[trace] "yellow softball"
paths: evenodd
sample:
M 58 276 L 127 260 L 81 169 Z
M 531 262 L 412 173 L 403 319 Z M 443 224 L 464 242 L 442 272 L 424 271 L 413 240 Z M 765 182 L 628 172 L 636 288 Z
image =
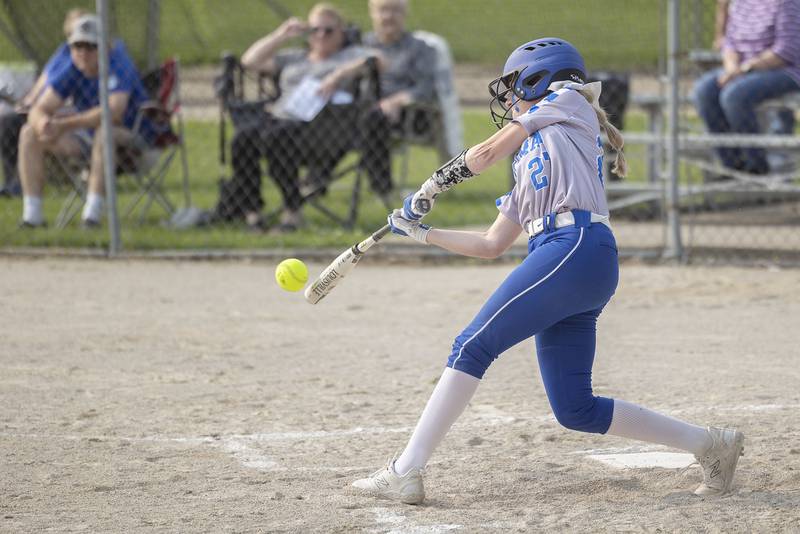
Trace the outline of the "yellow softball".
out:
M 299 259 L 292 258 L 284 260 L 278 264 L 275 274 L 276 280 L 279 286 L 286 291 L 298 291 L 303 288 L 308 279 L 308 270 L 305 264 Z

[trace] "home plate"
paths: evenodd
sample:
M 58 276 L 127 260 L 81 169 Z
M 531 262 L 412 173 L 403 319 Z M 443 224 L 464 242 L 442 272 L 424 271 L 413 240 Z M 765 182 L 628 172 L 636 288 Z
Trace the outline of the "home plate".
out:
M 678 469 L 687 467 L 696 461 L 693 455 L 682 453 L 660 452 L 644 452 L 640 453 L 608 454 L 593 454 L 586 457 L 603 463 L 613 468 L 620 469 L 654 468 Z

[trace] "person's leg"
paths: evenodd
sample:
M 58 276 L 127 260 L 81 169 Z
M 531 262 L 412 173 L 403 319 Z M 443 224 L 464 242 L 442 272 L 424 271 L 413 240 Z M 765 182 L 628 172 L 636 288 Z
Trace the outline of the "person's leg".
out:
M 541 374 L 550 403 L 557 420 L 565 427 L 577 431 L 609 434 L 686 450 L 697 457 L 704 471 L 704 483 L 694 492 L 701 495 L 722 494 L 730 488 L 737 461 L 742 449 L 743 435 L 735 430 L 702 427 L 670 417 L 622 400 L 594 396 L 592 392 L 592 368 L 595 350 L 596 320 L 601 310 L 596 309 L 569 317 L 545 329 L 536 336 L 537 353 Z
M 794 110 L 790 108 L 781 108 L 776 110 L 770 115 L 769 120 L 768 133 L 780 135 L 791 135 L 794 133 L 795 125 L 795 117 Z
M 737 77 L 720 90 L 719 100 L 732 131 L 736 133 L 759 133 L 759 126 L 755 109 L 764 101 L 800 89 L 795 81 L 787 74 L 781 70 L 770 70 L 768 71 L 756 71 Z M 761 174 L 768 172 L 768 166 L 766 158 L 766 151 L 762 148 L 750 147 L 743 150 L 744 161 L 742 167 L 746 171 Z
M 704 122 L 708 131 L 712 133 L 730 133 L 731 127 L 720 102 L 720 89 L 717 79 L 723 70 L 715 69 L 704 74 L 695 84 L 693 92 L 693 99 L 698 113 Z M 718 147 L 716 151 L 723 165 L 730 168 L 740 168 L 744 159 L 740 149 L 731 147 Z
M 51 152 L 57 155 L 76 155 L 82 153 L 82 146 L 77 138 L 69 134 L 64 134 L 54 141 L 50 143 L 43 142 L 39 139 L 32 126 L 26 123 L 20 131 L 19 150 L 19 173 L 23 195 L 23 212 L 22 223 L 31 226 L 38 226 L 44 223 L 42 211 L 42 199 L 45 177 L 45 153 Z
M 541 374 L 550 403 L 557 420 L 567 428 L 578 431 L 608 434 L 664 445 L 688 451 L 696 456 L 704 471 L 704 482 L 694 492 L 700 495 L 716 495 L 726 492 L 730 487 L 743 442 L 743 435 L 735 430 L 700 427 L 650 410 L 623 400 L 593 396 L 591 382 L 596 336 L 596 321 L 601 309 L 597 309 L 566 318 L 536 335 L 537 353 Z
M 263 124 L 250 124 L 240 125 L 236 130 L 231 142 L 231 160 L 233 173 L 230 179 L 221 181 L 219 195 L 213 214 L 214 219 L 220 221 L 230 221 L 245 218 L 249 212 L 260 212 L 263 206 L 263 201 L 261 195 L 261 168 L 260 161 L 263 154 L 263 129 L 269 126 L 266 120 Z
M 464 410 L 477 389 L 480 379 L 469 374 L 447 367 L 444 371 L 430 397 L 410 439 L 402 453 L 396 460 L 394 466 L 395 471 L 401 476 L 406 474 L 413 468 L 423 468 L 435 449 Z
M 700 456 L 710 445 L 710 437 L 706 429 L 670 418 L 624 401 L 593 396 L 591 381 L 596 335 L 596 322 L 601 310 L 597 309 L 569 317 L 539 333 L 536 338 L 538 360 L 542 378 L 553 412 L 560 424 L 569 429 L 586 432 L 605 433 L 679 448 Z
M 778 135 L 793 135 L 795 128 L 795 114 L 792 108 L 769 109 L 766 114 L 766 133 Z M 769 149 L 767 152 L 767 160 L 771 171 L 776 172 L 787 172 L 794 168 L 791 153 L 781 149 Z
M 236 185 L 236 195 L 230 200 L 236 204 L 232 209 L 235 212 L 242 213 L 259 212 L 263 209 L 264 203 L 261 192 L 261 160 L 264 150 L 264 142 L 265 126 L 255 125 L 246 129 L 238 131 L 233 138 L 231 152 L 233 171 L 233 180 Z
M 551 324 L 580 310 L 602 306 L 613 294 L 617 281 L 617 260 L 613 237 L 606 227 L 597 225 L 591 229 L 569 228 L 560 230 L 551 236 L 543 237 L 522 264 L 514 270 L 494 293 L 470 324 L 456 339 L 445 371 L 421 417 L 407 446 L 395 463 L 396 473 L 402 473 L 423 468 L 435 448 L 463 410 L 477 387 L 478 381 L 495 358 L 512 346 L 534 335 Z M 586 271 L 589 264 L 593 270 Z
M 303 141 L 302 137 L 304 130 L 309 125 L 299 123 L 295 121 L 277 121 L 266 134 L 263 140 L 265 153 L 268 163 L 269 174 L 280 190 L 286 210 L 293 213 L 298 213 L 302 205 L 302 196 L 299 189 L 298 179 L 299 169 L 302 159 Z
M 82 221 L 87 225 L 98 225 L 103 217 L 105 187 L 104 152 L 104 137 L 99 129 L 93 134 L 87 189 L 87 196 L 82 213 Z M 118 146 L 129 144 L 133 141 L 133 133 L 129 129 L 122 127 L 113 127 L 112 134 L 115 152 Z M 75 132 L 77 136 L 83 132 Z
M 20 195 L 20 184 L 17 170 L 18 162 L 18 149 L 20 132 L 22 127 L 26 121 L 26 115 L 15 112 L 11 112 L 0 117 L 0 157 L 2 160 L 2 167 L 4 178 L 3 192 L 10 195 Z
M 392 189 L 391 160 L 390 151 L 391 123 L 378 107 L 360 115 L 358 126 L 359 140 L 359 148 L 371 187 L 377 196 L 383 199 L 387 198 Z

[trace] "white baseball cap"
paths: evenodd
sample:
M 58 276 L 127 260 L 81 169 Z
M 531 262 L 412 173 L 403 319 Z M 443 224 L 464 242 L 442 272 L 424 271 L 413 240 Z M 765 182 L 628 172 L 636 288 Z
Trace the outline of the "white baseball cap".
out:
M 83 15 L 74 21 L 71 32 L 68 39 L 68 44 L 72 45 L 75 43 L 82 42 L 96 44 L 99 42 L 99 21 L 97 16 L 93 15 Z

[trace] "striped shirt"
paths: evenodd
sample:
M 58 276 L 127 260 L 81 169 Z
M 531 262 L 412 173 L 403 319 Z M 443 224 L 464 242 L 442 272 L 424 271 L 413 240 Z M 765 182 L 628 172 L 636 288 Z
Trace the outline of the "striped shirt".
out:
M 733 50 L 739 54 L 740 62 L 746 61 L 759 55 L 769 48 L 786 62 L 785 72 L 800 85 L 800 0 L 732 0 L 729 6 L 723 49 Z

